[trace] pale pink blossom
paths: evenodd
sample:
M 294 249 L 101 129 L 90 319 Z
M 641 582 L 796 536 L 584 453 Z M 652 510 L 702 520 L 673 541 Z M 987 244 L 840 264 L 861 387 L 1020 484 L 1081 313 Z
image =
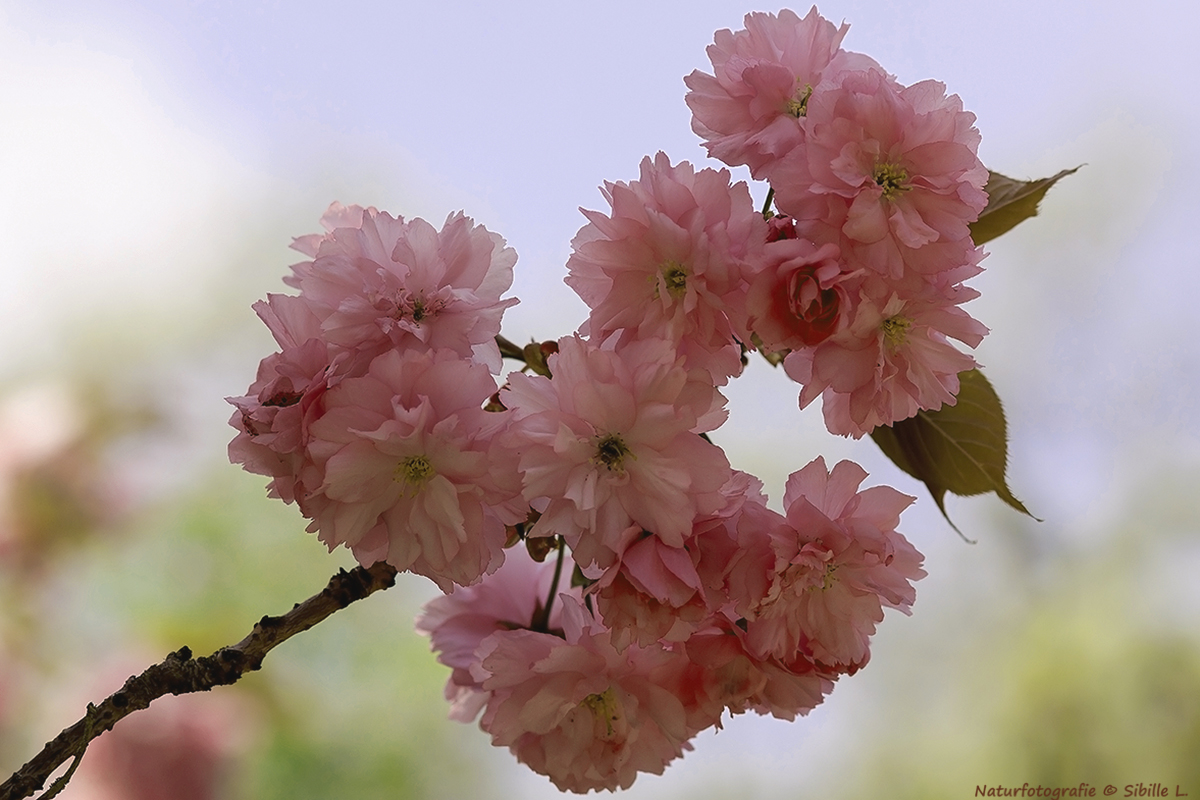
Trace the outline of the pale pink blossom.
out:
M 809 713 L 832 691 L 837 674 L 818 666 L 802 654 L 787 660 L 759 654 L 747 645 L 746 634 L 739 626 L 727 624 L 691 636 L 679 649 L 690 662 L 674 689 L 683 700 L 689 715 L 689 724 L 720 726 L 720 718 L 725 709 L 736 715 L 749 710 L 789 720 Z
M 228 422 L 239 432 L 228 446 L 230 462 L 241 464 L 248 472 L 270 476 L 269 493 L 287 503 L 299 501 L 303 512 L 305 490 L 299 485 L 302 470 L 307 461 L 305 450 L 310 422 L 321 413 L 324 393 L 338 378 L 334 363 L 340 357 L 321 337 L 320 321 L 302 299 L 292 296 L 273 294 L 253 307 L 270 329 L 282 350 L 260 361 L 256 379 L 245 396 L 225 399 L 237 409 Z
M 712 75 L 696 70 L 684 79 L 690 90 L 685 99 L 693 114 L 692 128 L 705 142 L 709 155 L 731 166 L 746 164 L 756 178 L 766 178 L 781 158 L 804 143 L 804 119 L 810 95 L 826 76 L 848 69 L 865 69 L 876 65 L 869 57 L 839 49 L 849 26 L 844 23 L 838 28 L 819 15 L 814 6 L 803 19 L 786 8 L 777 15 L 759 12 L 745 15 L 745 28 L 734 33 L 727 29 L 717 31 L 707 52 L 714 69 Z
M 681 547 L 698 515 L 713 512 L 725 502 L 719 491 L 731 474 L 724 453 L 699 435 L 722 421 L 713 411 L 725 402 L 711 385 L 686 371 L 668 342 L 644 339 L 622 348 L 600 347 L 576 337 L 564 337 L 548 362 L 554 378 L 514 373 L 500 398 L 515 416 L 506 445 L 519 454 L 525 497 L 541 514 L 531 535 L 563 535 L 580 565 L 607 567 L 616 560 L 625 530 L 635 525 L 656 535 L 670 547 Z
M 563 637 L 526 630 L 498 631 L 483 641 L 477 652 L 481 662 L 474 670 L 483 690 L 490 693 L 480 724 L 492 737 L 493 745 L 509 747 L 516 757 L 535 771 L 548 776 L 560 790 L 582 793 L 590 790 L 628 788 L 640 772 L 661 774 L 667 763 L 691 749 L 687 715 L 680 699 L 666 687 L 675 684 L 686 660 L 659 648 L 642 648 L 632 644 L 621 653 L 611 645 L 610 632 L 598 624 L 577 599 L 563 595 Z
M 509 415 L 483 410 L 481 406 L 497 389 L 486 366 L 463 359 L 451 351 L 389 351 L 373 360 L 366 375 L 345 380 L 326 393 L 324 414 L 311 424 L 308 452 L 320 481 L 306 481 L 315 488 L 305 503 L 314 520 L 308 528 L 330 547 L 346 544 L 364 566 L 383 560 L 401 569 L 428 576 L 446 591 L 453 584 L 468 585 L 500 565 L 506 525 L 524 519 L 524 505 L 516 500 L 515 457 L 494 441 Z
M 335 204 L 321 221 L 330 229 L 326 235 L 296 239 L 294 246 L 314 259 L 296 264 L 288 284 L 298 287 L 321 321 L 324 338 L 333 345 L 376 353 L 388 348 L 449 349 L 463 357 L 474 357 L 498 373 L 501 359 L 494 338 L 499 332 L 503 311 L 518 300 L 500 298 L 511 285 L 516 254 L 501 238 L 460 213 L 450 215 L 440 231 L 419 217 L 408 221 L 373 209 L 345 208 Z
M 818 245 L 833 244 L 839 247 L 844 272 L 907 297 L 962 303 L 978 294 L 962 283 L 984 271 L 981 263 L 988 253 L 969 239 L 931 241 L 917 248 L 911 248 L 890 238 L 869 245 L 855 241 L 845 235 L 843 228 L 848 218 L 851 203 L 840 195 L 813 195 L 809 213 L 822 215 L 818 218 L 795 220 L 797 235 Z
M 785 240 L 803 238 L 798 230 L 794 219 L 786 215 L 774 214 L 767 219 L 768 225 L 767 243 Z
M 792 351 L 783 362 L 788 376 L 804 386 L 798 399 L 801 409 L 822 395 L 825 423 L 832 433 L 859 438 L 876 427 L 912 417 L 920 410 L 935 410 L 946 404 L 954 405 L 959 387 L 958 373 L 977 367 L 973 357 L 958 350 L 947 340 L 950 336 L 975 348 L 988 330 L 959 307 L 943 301 L 908 299 L 893 293 L 880 297 L 862 296 L 852 320 L 838 333 L 815 346 Z
M 472 586 L 459 587 L 426 603 L 416 621 L 417 631 L 430 637 L 432 650 L 438 654 L 437 661 L 453 669 L 445 688 L 445 696 L 451 703 L 450 718 L 467 723 L 475 719 L 489 697 L 471 671 L 478 662 L 475 653 L 481 642 L 497 630 L 537 629 L 544 633 L 561 630 L 562 603 L 557 599 L 560 592 L 579 598 L 579 589 L 566 587 L 566 574 L 561 575 L 561 584 L 551 593 L 555 572 L 553 558 L 539 564 L 520 548 L 508 550 L 502 567 Z
M 692 536 L 680 547 L 671 547 L 654 535 L 635 525 L 625 531 L 618 545 L 619 561 L 607 568 L 590 590 L 596 601 L 596 607 L 605 622 L 613 631 L 612 644 L 622 651 L 631 641 L 646 646 L 659 642 L 683 641 L 712 613 L 697 569 L 700 553 Z
M 853 301 L 844 286 L 846 277 L 837 245 L 826 244 L 819 247 L 803 238 L 782 238 L 768 243 L 764 252 L 764 265 L 751 282 L 747 300 L 748 327 L 757 336 L 762 348 L 769 353 L 819 344 L 837 331 Z
M 766 238 L 766 223 L 755 209 L 745 183 L 731 185 L 729 170 L 695 169 L 686 161 L 673 167 L 664 153 L 642 160 L 639 181 L 606 183 L 602 192 L 613 208 L 610 216 L 597 211 L 583 211 L 589 221 L 574 238 L 566 281 L 592 310 L 581 332 L 599 341 L 620 330 L 624 339 L 665 338 L 686 358 L 689 366 L 706 369 L 719 385 L 741 371 L 740 348 L 735 338 L 743 334 L 731 321 L 742 317 L 747 274 L 757 269 L 755 262 Z
M 792 722 L 798 716 L 806 715 L 823 701 L 824 697 L 830 693 L 838 676 L 802 655 L 789 660 L 773 658 L 757 663 L 765 678 L 764 687 L 747 701 L 750 708 L 760 715 L 769 715 Z
M 719 723 L 723 709 L 735 714 L 750 710 L 788 720 L 810 712 L 831 690 L 837 673 L 814 662 L 803 647 L 780 653 L 763 652 L 750 646 L 747 634 L 777 580 L 778 557 L 776 541 L 792 533 L 787 518 L 767 508 L 760 483 L 751 476 L 738 472 L 725 489 L 732 501 L 721 513 L 697 522 L 694 544 L 699 553 L 698 570 L 714 611 L 686 640 L 674 647 L 690 661 L 673 690 L 679 694 L 689 714 L 689 724 L 699 728 Z
M 732 622 L 756 609 L 770 588 L 776 558 L 771 545 L 771 528 L 786 524 L 782 516 L 767 508 L 760 481 L 748 474 L 735 471 L 720 491 L 725 503 L 713 513 L 696 517 L 690 534 L 679 547 L 671 546 L 634 525 L 625 531 L 617 545 L 617 561 L 602 572 L 589 590 L 604 621 L 613 631 L 613 643 L 623 649 L 631 640 L 644 646 L 660 641 L 664 643 L 683 642 L 699 630 Z
M 755 608 L 767 591 L 774 569 L 774 554 L 770 547 L 769 530 L 782 522 L 782 516 L 768 508 L 761 481 L 747 473 L 735 471 L 722 489 L 726 504 L 712 514 L 697 518 L 688 547 L 697 554 L 696 566 L 713 616 L 734 620 Z
M 291 248 L 313 258 L 317 256 L 322 242 L 332 238 L 333 232 L 340 228 L 348 228 L 361 229 L 364 216 L 375 217 L 380 213 L 373 207 L 364 207 L 356 205 L 346 206 L 334 200 L 320 218 L 320 224 L 326 230 L 325 234 L 308 234 L 293 238 Z M 286 284 L 299 288 L 298 277 L 294 275 L 283 279 Z M 293 266 L 293 270 L 302 270 L 306 268 L 308 261 Z
M 857 490 L 867 473 L 856 464 L 844 460 L 829 471 L 820 457 L 789 477 L 784 500 L 788 525 L 772 531 L 772 544 L 777 556 L 776 575 L 773 585 L 747 629 L 747 643 L 757 653 L 791 663 L 801 655 L 826 669 L 851 673 L 865 664 L 869 656 L 869 641 L 887 606 L 908 613 L 916 595 L 912 583 L 925 575 L 921 555 L 896 529 L 900 514 L 914 499 L 886 486 Z
M 782 516 L 768 508 L 764 499 L 750 499 L 739 508 L 736 516 L 731 520 L 736 536 L 737 547 L 725 567 L 723 579 L 726 614 L 731 617 L 742 617 L 759 602 L 769 588 L 774 566 L 773 552 L 770 545 L 772 531 L 783 524 Z M 702 570 L 713 560 L 704 545 L 713 538 L 701 538 L 701 546 L 705 556 L 701 563 Z M 712 579 L 709 573 L 704 572 L 707 581 Z
M 733 714 L 744 713 L 751 705 L 751 699 L 762 691 L 766 683 L 766 676 L 760 668 L 761 660 L 747 651 L 742 641 L 744 632 L 730 624 L 695 633 L 678 650 L 688 658 L 688 666 L 682 673 L 677 684 L 671 688 L 680 698 L 688 714 L 689 725 L 701 729 L 711 726 L 722 727 L 721 718 L 727 709 Z
M 973 113 L 964 111 L 957 95 L 946 96 L 944 84 L 929 80 L 903 88 L 879 69 L 849 71 L 815 89 L 808 102 L 806 146 L 792 151 L 771 175 L 779 210 L 800 220 L 827 221 L 839 226 L 841 247 L 858 264 L 896 280 L 910 271 L 927 276 L 963 265 L 975 249 L 968 227 L 987 204 L 983 189 L 989 174 L 976 154 L 980 138 Z

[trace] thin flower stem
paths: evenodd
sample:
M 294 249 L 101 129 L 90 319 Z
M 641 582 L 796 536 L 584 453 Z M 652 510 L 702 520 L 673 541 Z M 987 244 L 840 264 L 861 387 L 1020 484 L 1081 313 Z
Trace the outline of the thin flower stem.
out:
M 509 358 L 525 362 L 526 360 L 523 349 L 500 334 L 495 337 L 502 358 Z
M 558 553 L 551 585 L 547 599 L 540 613 L 534 621 L 533 630 L 544 632 L 548 631 L 550 616 L 552 607 L 561 575 L 565 550 L 565 541 L 558 537 Z
M 348 572 L 341 570 L 331 578 L 324 590 L 294 607 L 284 615 L 263 617 L 242 641 L 200 658 L 193 658 L 190 648 L 185 646 L 167 656 L 163 661 L 128 679 L 122 688 L 97 705 L 89 704 L 86 715 L 45 745 L 42 751 L 0 785 L 0 800 L 21 800 L 41 789 L 52 774 L 73 756 L 77 765 L 89 743 L 129 714 L 148 707 L 153 700 L 168 694 L 187 694 L 234 683 L 247 672 L 260 669 L 265 656 L 278 644 L 314 626 L 349 604 L 394 585 L 397 569 L 381 561 L 369 568 L 358 567 Z M 75 766 L 50 788 L 49 798 L 61 791 Z
M 774 196 L 774 188 L 769 188 L 762 210 L 763 219 L 770 219 L 773 215 L 771 208 Z

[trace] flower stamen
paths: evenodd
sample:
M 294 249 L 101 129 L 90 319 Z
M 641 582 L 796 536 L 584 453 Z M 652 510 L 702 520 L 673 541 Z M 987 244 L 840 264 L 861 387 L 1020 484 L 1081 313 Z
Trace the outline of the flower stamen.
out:
M 393 474 L 393 479 L 397 482 L 420 488 L 428 479 L 435 475 L 435 471 L 429 459 L 424 455 L 406 457 L 396 468 Z
M 881 323 L 881 327 L 886 343 L 893 348 L 897 348 L 903 345 L 906 340 L 909 330 L 913 324 L 913 320 L 909 318 L 897 315 L 886 319 Z
M 834 574 L 839 565 L 832 563 L 828 563 L 822 576 L 820 584 L 814 583 L 808 587 L 810 591 L 820 590 L 825 591 L 829 590 L 833 584 L 838 581 Z
M 303 395 L 299 392 L 280 390 L 267 399 L 261 402 L 263 406 L 272 407 L 288 407 L 296 404 L 302 399 Z
M 906 191 L 910 188 L 906 183 L 908 179 L 908 172 L 902 167 L 891 163 L 881 162 L 876 164 L 873 174 L 873 180 L 883 189 L 883 197 L 888 200 L 892 200 L 900 193 Z
M 659 297 L 662 289 L 666 289 L 667 293 L 674 299 L 678 299 L 686 293 L 687 287 L 688 272 L 682 264 L 673 260 L 668 260 L 661 265 L 657 274 L 651 276 L 651 280 L 654 285 L 654 297 Z
M 409 319 L 416 325 L 420 325 L 426 320 L 435 316 L 444 309 L 447 304 L 445 298 L 437 297 L 429 299 L 422 295 L 415 295 L 406 290 L 402 290 L 393 300 L 394 309 L 390 315 L 397 321 Z
M 623 466 L 625 458 L 632 455 L 629 449 L 619 435 L 610 434 L 598 440 L 596 454 L 592 461 L 602 464 L 611 472 L 622 474 L 626 471 Z
M 806 84 L 803 90 L 799 91 L 795 96 L 787 102 L 786 113 L 798 119 L 802 117 L 806 116 L 807 104 L 813 92 L 813 88 L 811 84 Z
M 599 737 L 604 740 L 610 740 L 614 734 L 614 728 L 613 723 L 620 719 L 620 710 L 612 689 L 608 688 L 602 693 L 595 693 L 587 696 L 580 705 L 592 713 L 596 722 L 603 722 L 606 730 L 605 734 Z

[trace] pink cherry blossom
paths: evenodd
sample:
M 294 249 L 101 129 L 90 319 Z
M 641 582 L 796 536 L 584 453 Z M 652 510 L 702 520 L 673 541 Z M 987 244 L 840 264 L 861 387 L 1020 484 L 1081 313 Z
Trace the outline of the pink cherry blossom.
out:
M 748 325 L 767 353 L 816 345 L 828 338 L 839 328 L 852 301 L 843 285 L 847 275 L 843 270 L 838 247 L 829 243 L 819 247 L 803 238 L 783 238 L 767 243 L 764 253 L 764 265 L 751 282 L 747 300 Z
M 713 619 L 720 617 L 716 624 L 745 615 L 758 604 L 765 595 L 773 573 L 774 555 L 770 547 L 769 531 L 775 525 L 782 523 L 782 516 L 767 508 L 760 480 L 746 473 L 735 470 L 721 491 L 727 503 L 712 514 L 697 518 L 688 546 L 696 555 L 696 566 Z
M 266 302 L 255 303 L 254 308 L 273 333 L 282 350 L 261 360 L 256 379 L 245 396 L 226 399 L 237 409 L 229 422 L 239 432 L 229 446 L 230 461 L 242 464 L 247 471 L 272 477 L 269 494 L 290 503 L 300 500 L 302 512 L 305 491 L 297 486 L 306 460 L 304 449 L 307 444 L 309 423 L 321 413 L 324 393 L 338 378 L 334 363 L 339 357 L 321 338 L 320 322 L 305 302 L 296 297 L 272 294 Z
M 481 406 L 496 390 L 495 382 L 485 366 L 463 359 L 451 351 L 425 351 L 389 351 L 373 360 L 366 375 L 346 379 L 325 394 L 325 413 L 311 424 L 309 449 L 314 471 L 320 478 L 306 502 L 314 521 L 309 527 L 331 548 L 344 543 L 364 566 L 383 559 L 397 568 L 428 576 L 446 591 L 453 584 L 468 585 L 501 564 L 506 525 L 524 518 L 524 505 L 513 501 L 519 489 L 507 476 L 516 474 L 515 457 L 494 441 L 509 415 L 484 411 Z
M 896 528 L 911 498 L 887 486 L 861 488 L 866 472 L 847 460 L 829 470 L 820 456 L 788 478 L 781 514 L 769 508 L 759 479 L 735 470 L 708 437 L 728 416 L 720 387 L 742 371 L 748 350 L 759 349 L 799 384 L 802 410 L 820 396 L 828 430 L 855 437 L 956 401 L 960 374 L 977 363 L 950 340 L 975 348 L 988 330 L 960 307 L 978 294 L 963 282 L 983 270 L 969 227 L 988 203 L 974 116 L 936 80 L 903 86 L 871 58 L 841 49 L 849 25 L 835 25 L 812 8 L 803 18 L 791 11 L 746 14 L 743 30 L 719 30 L 707 51 L 714 71 L 686 76 L 692 125 L 710 155 L 768 182 L 780 214 L 766 220 L 728 169 L 700 169 L 658 153 L 641 161 L 637 180 L 603 183 L 607 211 L 581 210 L 587 221 L 573 239 L 566 281 L 591 310 L 576 334 L 549 342 L 498 390 L 500 328 L 517 256 L 502 238 L 457 212 L 439 229 L 425 221 L 334 202 L 320 219 L 324 232 L 296 238 L 292 247 L 306 256 L 285 281 L 299 296 L 272 295 L 254 307 L 279 344 L 235 406 L 230 459 L 271 478 L 270 493 L 298 506 L 329 550 L 344 544 L 363 566 L 382 561 L 432 579 L 446 594 L 427 603 L 415 623 L 450 674 L 444 690 L 453 720 L 472 722 L 564 792 L 627 789 L 641 771 L 659 775 L 697 733 L 747 710 L 791 720 L 818 706 L 840 678 L 864 667 L 885 607 L 910 613 L 924 558 Z
M 765 595 L 773 574 L 775 557 L 770 545 L 769 528 L 784 521 L 781 516 L 768 509 L 757 478 L 735 470 L 721 488 L 722 506 L 710 514 L 698 516 L 682 546 L 673 546 L 635 525 L 624 531 L 615 549 L 618 560 L 602 572 L 588 589 L 604 622 L 613 630 L 613 644 L 622 650 L 632 640 L 644 646 L 657 642 L 684 642 L 697 630 L 735 620 L 757 606 Z
M 699 553 L 692 536 L 687 539 L 682 547 L 671 547 L 652 534 L 635 525 L 627 529 L 618 545 L 619 561 L 606 569 L 591 590 L 605 624 L 613 630 L 612 644 L 622 651 L 632 640 L 644 646 L 663 641 L 684 641 L 711 613 L 697 568 Z
M 632 524 L 652 532 L 670 547 L 682 547 L 696 516 L 714 511 L 725 502 L 719 492 L 731 473 L 724 453 L 699 435 L 720 423 L 722 415 L 712 413 L 725 402 L 712 386 L 686 371 L 668 342 L 645 339 L 616 350 L 610 342 L 601 348 L 577 337 L 564 337 L 548 362 L 554 378 L 513 373 L 500 398 L 515 416 L 506 444 L 519 454 L 525 497 L 541 514 L 530 535 L 563 535 L 580 565 L 611 566 L 621 548 L 623 534 Z
M 800 654 L 829 669 L 851 673 L 865 664 L 869 656 L 868 640 L 883 617 L 883 606 L 908 612 L 916 597 L 911 582 L 924 577 L 921 554 L 896 530 L 900 512 L 914 500 L 885 485 L 857 491 L 867 472 L 857 465 L 845 460 L 829 471 L 820 457 L 789 477 L 784 500 L 788 525 L 772 532 L 772 543 L 777 557 L 776 578 L 755 619 L 748 622 L 747 643 L 757 653 L 791 662 Z
M 450 215 L 440 231 L 422 219 L 405 220 L 373 209 L 347 208 L 335 204 L 321 221 L 332 230 L 323 236 L 297 238 L 294 246 L 314 259 L 296 264 L 289 283 L 298 289 L 320 319 L 325 339 L 336 346 L 379 352 L 391 346 L 451 350 L 464 357 L 474 357 L 498 373 L 501 359 L 494 341 L 504 310 L 518 301 L 499 297 L 511 285 L 516 254 L 502 239 L 460 213 Z
M 719 29 L 707 51 L 715 74 L 695 71 L 684 79 L 690 90 L 685 99 L 693 114 L 692 128 L 705 142 L 709 155 L 731 166 L 746 164 L 757 179 L 767 177 L 779 160 L 804 142 L 803 122 L 809 97 L 826 76 L 848 69 L 866 69 L 876 64 L 871 58 L 839 49 L 849 26 L 844 23 L 838 28 L 818 14 L 815 5 L 803 19 L 786 8 L 777 15 L 758 12 L 745 15 L 745 29 L 734 32 Z
M 969 260 L 974 249 L 968 226 L 985 207 L 988 172 L 976 155 L 980 138 L 971 113 L 964 111 L 957 95 L 946 97 L 944 84 L 929 80 L 903 88 L 879 69 L 849 71 L 817 88 L 808 102 L 807 135 L 804 148 L 793 150 L 771 175 L 779 209 L 801 220 L 836 221 L 842 238 L 837 243 L 859 264 L 896 280 L 909 271 L 928 275 L 957 267 Z
M 518 548 L 507 551 L 502 567 L 472 586 L 460 587 L 425 604 L 416 622 L 417 631 L 430 636 L 432 649 L 438 654 L 438 661 L 453 670 L 446 684 L 445 696 L 451 703 L 450 718 L 465 722 L 474 720 L 489 697 L 471 671 L 478 662 L 474 654 L 483 640 L 498 630 L 537 629 L 546 632 L 561 630 L 562 603 L 556 598 L 559 592 L 578 598 L 581 594 L 577 588 L 557 587 L 554 597 L 550 594 L 555 572 L 551 558 L 540 564 Z M 549 615 L 545 614 L 547 601 L 551 601 Z
M 703 729 L 710 726 L 721 727 L 721 717 L 727 708 L 733 714 L 743 713 L 749 708 L 750 699 L 762 691 L 766 682 L 766 676 L 759 667 L 761 660 L 747 652 L 741 640 L 744 632 L 732 626 L 713 627 L 690 637 L 679 649 L 687 657 L 689 664 L 680 676 L 679 683 L 671 688 L 683 702 L 688 715 L 689 725 Z
M 672 685 L 685 660 L 660 648 L 641 648 L 633 644 L 620 653 L 611 645 L 610 632 L 598 624 L 577 599 L 563 595 L 563 637 L 526 630 L 498 631 L 483 641 L 477 653 L 481 661 L 474 673 L 489 696 L 480 724 L 497 746 L 508 746 L 517 758 L 535 771 L 548 776 L 560 790 L 582 793 L 590 790 L 628 788 L 640 772 L 661 774 L 667 763 L 691 749 L 687 715 L 680 699 L 663 685 Z
M 339 228 L 362 228 L 364 216 L 375 217 L 380 213 L 373 207 L 364 207 L 356 205 L 346 206 L 335 200 L 320 218 L 320 223 L 327 233 L 321 234 L 311 234 L 294 237 L 291 248 L 313 258 L 317 256 L 322 242 L 332 238 L 332 233 Z M 286 284 L 299 288 L 297 276 L 283 278 Z M 303 263 L 293 266 L 294 270 L 304 269 Z
M 724 624 L 694 635 L 681 646 L 680 652 L 686 655 L 689 665 L 681 674 L 680 683 L 672 687 L 683 700 L 689 715 L 689 724 L 720 725 L 720 717 L 725 709 L 736 715 L 749 710 L 787 720 L 810 713 L 832 690 L 838 675 L 820 667 L 802 654 L 786 661 L 772 656 L 762 656 L 748 646 L 745 632 L 735 625 Z
M 574 238 L 566 281 L 593 311 L 580 331 L 599 341 L 620 330 L 626 339 L 659 338 L 668 340 L 687 360 L 689 366 L 706 369 L 718 385 L 741 371 L 740 349 L 734 337 L 746 335 L 733 327 L 732 319 L 740 317 L 744 303 L 746 274 L 756 269 L 755 261 L 766 239 L 766 223 L 755 210 L 745 183 L 731 184 L 728 170 L 696 170 L 686 161 L 674 167 L 661 152 L 653 159 L 642 160 L 639 181 L 606 183 L 602 192 L 612 207 L 611 216 L 593 210 L 583 212 L 589 221 Z
M 784 523 L 781 516 L 766 506 L 766 499 L 751 498 L 740 507 L 731 522 L 736 535 L 737 548 L 725 565 L 723 581 L 726 615 L 731 618 L 746 616 L 757 604 L 768 590 L 773 575 L 774 559 L 770 543 L 772 531 Z M 711 582 L 712 575 L 704 571 L 708 563 L 718 561 L 710 557 L 705 544 L 715 541 L 714 537 L 700 537 L 701 548 L 704 553 L 700 566 L 707 581 Z
M 907 299 L 893 293 L 879 297 L 863 296 L 851 321 L 838 333 L 814 347 L 791 351 L 784 361 L 786 373 L 803 386 L 799 399 L 801 409 L 822 395 L 824 419 L 830 432 L 859 438 L 876 427 L 912 417 L 921 409 L 936 410 L 944 404 L 955 404 L 959 386 L 958 373 L 976 367 L 974 358 L 956 349 L 946 338 L 950 336 L 975 348 L 988 330 L 961 309 L 943 301 Z
M 765 681 L 762 689 L 747 700 L 748 706 L 757 713 L 791 721 L 810 712 L 831 692 L 838 676 L 804 656 L 799 655 L 789 660 L 773 658 L 758 662 L 757 666 L 763 673 Z

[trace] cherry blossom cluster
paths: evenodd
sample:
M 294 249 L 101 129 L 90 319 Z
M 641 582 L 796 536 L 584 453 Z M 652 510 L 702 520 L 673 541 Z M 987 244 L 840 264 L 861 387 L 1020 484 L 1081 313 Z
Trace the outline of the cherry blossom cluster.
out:
M 857 438 L 873 429 L 955 401 L 959 372 L 976 367 L 974 359 L 954 348 L 948 338 L 976 347 L 987 330 L 958 306 L 978 295 L 962 282 L 979 273 L 983 252 L 973 244 L 968 227 L 985 207 L 988 172 L 976 154 L 980 138 L 971 113 L 936 80 L 902 86 L 870 57 L 840 49 L 849 25 L 836 28 L 813 8 L 803 19 L 791 12 L 747 14 L 743 31 L 719 31 L 708 51 L 715 74 L 694 72 L 685 79 L 695 132 L 704 139 L 708 154 L 730 165 L 747 165 L 753 177 L 768 181 L 780 216 L 774 218 L 765 267 L 747 277 L 750 342 L 770 353 L 786 352 L 786 374 L 802 385 L 801 408 L 821 396 L 828 430 Z
M 460 214 L 450 216 L 440 231 L 420 218 L 408 221 L 371 209 L 333 205 L 321 220 L 328 233 L 298 238 L 292 246 L 313 259 L 295 265 L 286 283 L 300 290 L 299 296 L 271 295 L 254 306 L 282 350 L 264 359 L 246 396 L 229 399 L 236 409 L 230 423 L 240 431 L 229 447 L 230 458 L 252 472 L 271 476 L 270 495 L 296 504 L 329 549 L 344 544 L 364 566 L 382 561 L 433 579 L 443 590 L 472 583 L 501 563 L 507 526 L 526 519 L 515 452 L 499 441 L 509 418 L 482 408 L 498 388 L 493 373 L 501 364 L 496 340 L 503 311 L 517 300 L 500 298 L 511 284 L 515 254 L 502 239 Z
M 322 543 L 349 548 L 363 566 L 382 561 L 432 579 L 446 594 L 428 603 L 417 623 L 451 673 L 446 689 L 453 719 L 478 721 L 494 742 L 566 791 L 627 788 L 639 772 L 661 773 L 697 733 L 745 710 L 791 720 L 817 706 L 839 678 L 863 667 L 885 607 L 909 613 L 924 557 L 895 529 L 911 498 L 887 486 L 861 488 L 867 473 L 848 460 L 828 468 L 819 457 L 788 478 L 780 512 L 770 508 L 759 479 L 735 469 L 711 438 L 728 416 L 721 388 L 744 369 L 749 351 L 763 351 L 801 385 L 800 407 L 821 395 L 828 429 L 852 437 L 955 400 L 958 373 L 975 365 L 948 340 L 977 345 L 986 330 L 958 307 L 976 294 L 962 283 L 981 269 L 968 227 L 987 203 L 973 117 L 935 81 L 904 87 L 868 57 L 840 50 L 845 34 L 813 10 L 808 15 L 751 13 L 739 32 L 719 31 L 709 51 L 715 73 L 687 76 L 694 127 L 713 156 L 771 184 L 765 211 L 728 172 L 647 156 L 636 180 L 603 185 L 610 212 L 584 211 L 587 221 L 573 241 L 565 279 L 591 309 L 577 333 L 524 349 L 525 367 L 502 377 L 501 356 L 522 352 L 499 335 L 516 256 L 500 237 L 456 213 L 438 230 L 424 221 L 335 203 L 322 219 L 325 233 L 298 238 L 293 246 L 307 257 L 286 281 L 298 295 L 272 295 L 254 306 L 281 349 L 261 362 L 255 382 L 234 404 L 231 459 L 270 479 L 270 494 L 297 505 Z
M 445 691 L 456 720 L 479 720 L 496 745 L 508 746 L 523 763 L 546 775 L 563 791 L 627 788 L 639 772 L 661 773 L 667 763 L 691 749 L 689 740 L 703 729 L 721 726 L 722 714 L 752 711 L 790 720 L 817 707 L 840 676 L 855 673 L 869 658 L 869 641 L 887 606 L 907 612 L 915 598 L 912 582 L 924 576 L 922 557 L 896 529 L 900 513 L 913 499 L 885 486 L 858 491 L 866 472 L 846 460 L 829 470 L 820 458 L 789 477 L 782 515 L 768 508 L 758 480 L 733 470 L 715 496 L 721 507 L 696 514 L 677 543 L 648 529 L 611 494 L 599 513 L 627 520 L 609 546 L 592 530 L 567 534 L 580 578 L 555 595 L 563 559 L 538 563 L 516 548 L 493 576 L 430 602 L 417 623 L 452 674 Z M 578 473 L 577 491 L 625 484 L 602 464 Z M 581 568 L 580 552 L 593 552 L 612 563 Z

